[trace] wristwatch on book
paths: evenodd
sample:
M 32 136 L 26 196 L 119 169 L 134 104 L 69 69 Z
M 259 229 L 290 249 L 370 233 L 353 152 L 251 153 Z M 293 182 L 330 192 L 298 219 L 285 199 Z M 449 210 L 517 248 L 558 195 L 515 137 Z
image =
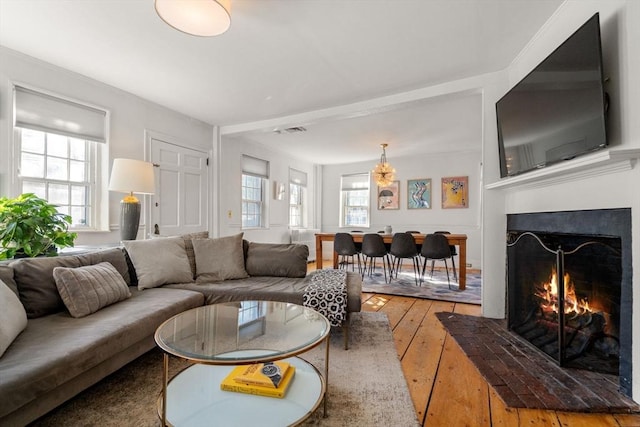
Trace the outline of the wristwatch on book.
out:
M 281 372 L 279 366 L 278 366 L 272 362 L 266 362 L 261 370 L 262 374 L 270 378 L 276 388 L 280 382 L 281 378 Z

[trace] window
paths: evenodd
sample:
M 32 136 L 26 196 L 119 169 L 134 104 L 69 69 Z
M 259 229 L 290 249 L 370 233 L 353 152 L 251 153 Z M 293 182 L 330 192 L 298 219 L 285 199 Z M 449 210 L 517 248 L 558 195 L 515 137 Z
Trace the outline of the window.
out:
M 291 169 L 289 171 L 290 178 L 289 205 L 289 225 L 293 228 L 302 228 L 306 226 L 306 198 L 307 174 L 303 172 Z
M 242 167 L 243 171 L 242 176 L 242 228 L 253 228 L 266 227 L 266 194 L 267 182 L 269 171 L 269 162 L 248 156 L 242 156 Z
M 108 192 L 102 191 L 103 181 L 103 171 L 107 169 L 102 164 L 106 159 L 106 144 L 107 112 L 102 110 L 72 101 L 19 86 L 14 86 L 15 108 L 14 132 L 16 145 L 16 191 L 22 193 L 33 193 L 58 206 L 58 211 L 71 216 L 72 220 L 71 228 L 78 231 L 85 230 L 108 230 Z
M 347 227 L 352 226 L 361 227 L 369 227 L 370 209 L 369 201 L 370 199 L 369 184 L 370 178 L 368 173 L 361 174 L 343 175 L 341 178 L 341 194 L 340 227 Z
M 19 129 L 20 162 L 19 167 L 19 174 L 21 185 L 21 193 L 33 193 L 58 206 L 58 212 L 72 216 L 72 227 L 89 227 L 93 225 L 92 216 L 94 205 L 92 198 L 92 181 L 95 152 L 94 142 L 60 135 L 27 129 Z

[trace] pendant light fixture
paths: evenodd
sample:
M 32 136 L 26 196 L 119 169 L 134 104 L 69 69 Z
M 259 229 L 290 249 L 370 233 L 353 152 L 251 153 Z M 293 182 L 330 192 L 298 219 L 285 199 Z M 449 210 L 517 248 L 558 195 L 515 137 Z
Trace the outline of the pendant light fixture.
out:
M 395 175 L 395 169 L 387 162 L 386 153 L 386 148 L 389 144 L 385 143 L 381 144 L 382 150 L 382 154 L 379 162 L 372 171 L 374 179 L 378 186 L 383 187 L 388 186 L 394 181 Z
M 196 36 L 217 36 L 227 31 L 231 24 L 230 13 L 230 0 L 155 0 L 155 9 L 160 18 L 173 28 L 185 33 Z

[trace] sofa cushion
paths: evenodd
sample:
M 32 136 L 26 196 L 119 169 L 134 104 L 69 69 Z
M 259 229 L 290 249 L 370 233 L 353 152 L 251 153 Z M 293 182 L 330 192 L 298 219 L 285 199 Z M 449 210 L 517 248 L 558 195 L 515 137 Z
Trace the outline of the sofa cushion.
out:
M 13 268 L 8 265 L 0 265 L 0 281 L 2 281 L 14 292 L 16 296 L 19 296 L 17 285 L 14 279 L 14 272 Z
M 192 241 L 194 239 L 208 239 L 209 235 L 208 231 L 203 231 L 201 232 L 197 232 L 186 234 L 179 236 L 184 239 L 185 244 L 185 248 L 190 265 L 193 277 L 195 279 L 197 273 L 196 269 L 196 265 L 195 254 Z
M 258 243 L 250 242 L 248 246 L 246 265 L 247 273 L 251 276 L 273 276 L 290 277 L 294 278 L 299 277 L 305 277 L 307 272 L 307 264 L 309 252 L 307 245 L 291 244 L 280 244 Z
M 196 260 L 196 283 L 203 283 L 214 282 L 231 279 L 239 279 L 248 277 L 245 267 L 242 242 L 243 232 L 237 235 L 211 239 L 194 239 L 193 244 Z
M 167 283 L 174 283 L 193 282 L 193 277 L 186 252 L 184 239 L 180 237 L 167 237 L 136 241 L 124 241 L 123 243 L 135 268 L 139 289 L 145 289 L 157 287 Z
M 96 312 L 102 308 L 130 297 L 131 293 L 125 281 L 112 264 L 105 262 L 98 264 L 75 268 L 56 267 L 53 271 L 54 278 L 61 297 L 71 316 L 78 318 Z
M 20 299 L 24 306 L 28 317 L 35 318 L 65 310 L 64 304 L 58 292 L 53 275 L 53 269 L 56 267 L 80 267 L 81 263 L 77 256 L 60 256 L 48 258 L 30 258 L 20 259 L 10 264 L 14 271 L 14 277 L 18 287 Z
M 17 295 L 0 279 L 0 357 L 4 354 L 7 349 L 15 339 L 27 326 L 27 316 L 25 310 Z

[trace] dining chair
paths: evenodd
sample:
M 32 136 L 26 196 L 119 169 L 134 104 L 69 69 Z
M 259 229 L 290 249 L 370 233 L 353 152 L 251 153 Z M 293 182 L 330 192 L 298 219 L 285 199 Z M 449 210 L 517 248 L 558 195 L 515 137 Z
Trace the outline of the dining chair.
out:
M 385 284 L 387 281 L 387 266 L 389 270 L 389 282 L 392 271 L 391 270 L 391 265 L 389 255 L 382 236 L 376 233 L 368 233 L 363 236 L 362 249 L 362 253 L 364 257 L 364 264 L 362 273 L 362 277 L 364 280 L 364 274 L 367 272 L 367 263 L 369 267 L 369 276 L 371 276 L 375 267 L 375 260 L 378 258 L 382 258 L 383 269 L 385 278 Z
M 454 281 L 457 282 L 458 280 L 454 257 L 458 255 L 457 250 L 455 245 L 449 245 L 451 254 L 451 259 L 453 271 Z M 448 231 L 435 231 L 434 234 L 452 234 Z
M 392 257 L 392 276 L 395 272 L 395 278 L 397 278 L 402 266 L 402 261 L 405 259 L 411 259 L 412 261 L 416 286 L 418 286 L 419 269 L 418 254 L 416 243 L 414 236 L 406 232 L 403 233 L 395 233 L 392 239 L 390 253 Z
M 447 261 L 451 256 L 450 248 L 446 236 L 443 234 L 437 234 L 426 234 L 422 247 L 421 254 L 424 259 L 420 280 L 421 285 L 424 280 L 424 276 L 428 260 L 431 260 L 431 268 L 430 277 L 433 277 L 434 265 L 436 260 L 441 260 L 445 262 L 445 268 L 447 275 L 449 289 L 451 289 L 450 278 L 447 265 Z
M 336 233 L 334 239 L 334 251 L 338 254 L 339 258 L 338 267 L 347 269 L 348 265 L 351 264 L 353 272 L 355 269 L 354 257 L 357 257 L 358 271 L 360 274 L 362 270 L 360 253 L 356 246 L 354 240 L 351 234 L 347 233 Z

